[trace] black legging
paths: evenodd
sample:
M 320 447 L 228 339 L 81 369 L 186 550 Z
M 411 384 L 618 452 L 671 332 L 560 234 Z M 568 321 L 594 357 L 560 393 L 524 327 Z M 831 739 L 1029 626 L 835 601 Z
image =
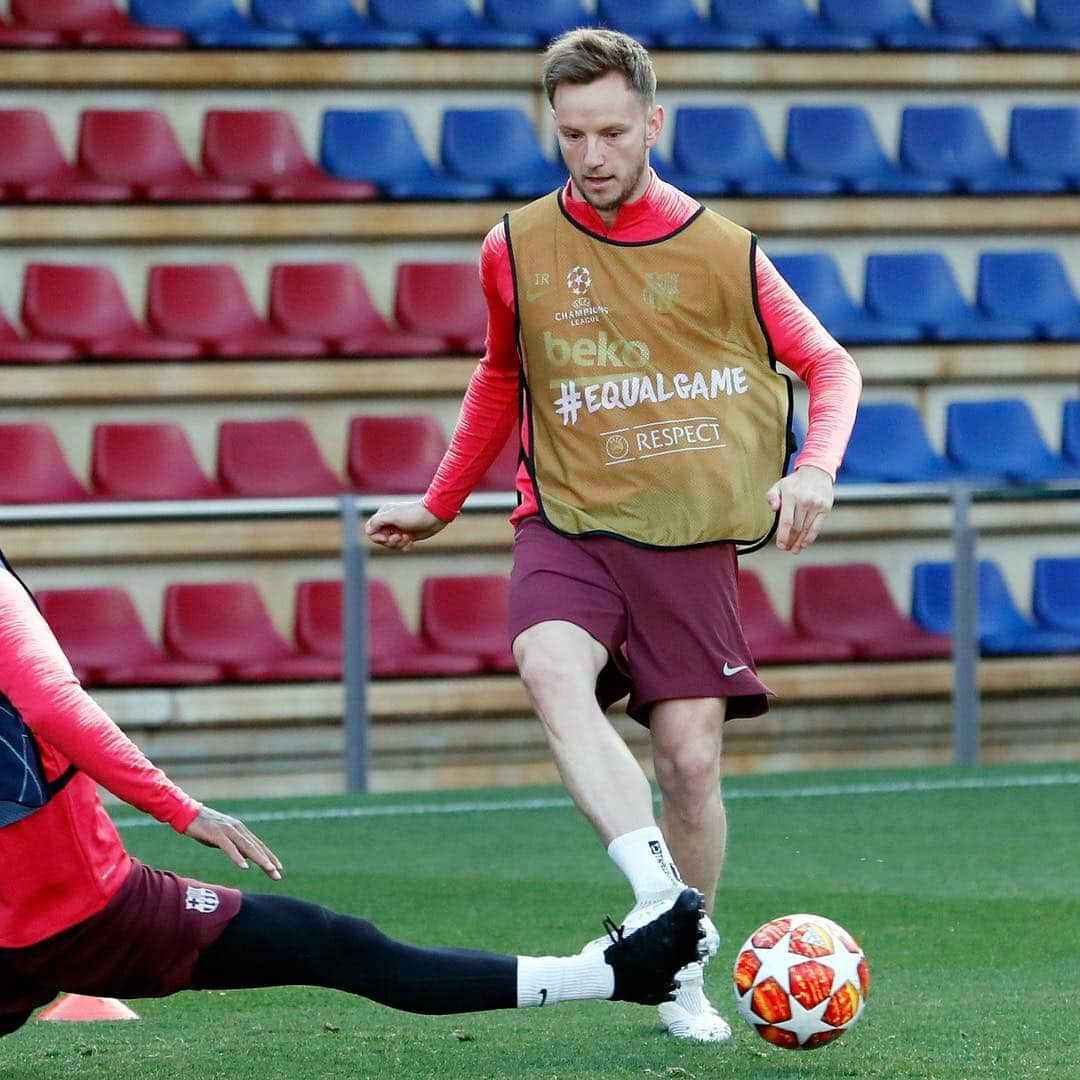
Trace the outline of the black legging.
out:
M 192 979 L 192 989 L 234 989 L 289 985 L 310 985 L 331 988 L 370 998 L 378 1003 L 414 1013 L 443 1014 L 512 1008 L 517 1005 L 517 964 L 516 957 L 468 950 L 418 948 L 390 939 L 369 922 L 290 897 L 245 893 L 240 910 L 216 942 L 201 954 Z

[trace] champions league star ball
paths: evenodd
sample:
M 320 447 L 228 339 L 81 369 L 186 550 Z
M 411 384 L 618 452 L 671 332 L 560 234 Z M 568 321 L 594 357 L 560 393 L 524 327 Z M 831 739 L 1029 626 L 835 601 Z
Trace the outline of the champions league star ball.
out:
M 765 1040 L 781 1048 L 809 1050 L 838 1039 L 860 1017 L 869 988 L 868 962 L 854 938 L 835 922 L 817 915 L 795 914 L 774 919 L 753 932 L 741 949 L 734 968 L 734 989 L 742 1017 Z

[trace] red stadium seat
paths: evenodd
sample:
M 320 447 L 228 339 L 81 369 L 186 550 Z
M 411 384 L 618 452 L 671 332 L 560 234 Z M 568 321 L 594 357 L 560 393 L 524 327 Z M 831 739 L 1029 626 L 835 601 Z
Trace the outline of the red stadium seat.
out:
M 278 110 L 208 110 L 204 119 L 202 155 L 204 166 L 209 173 L 225 181 L 253 184 L 258 197 L 284 201 L 371 200 L 377 196 L 376 186 L 367 181 L 353 181 L 330 176 L 307 157 L 292 119 L 288 113 Z
M 0 46 L 5 48 L 12 47 L 37 48 L 58 46 L 63 43 L 62 35 L 57 31 L 31 28 L 12 25 L 6 21 L 0 21 Z
M 274 324 L 292 336 L 323 339 L 329 352 L 341 355 L 426 356 L 443 352 L 446 345 L 441 338 L 412 333 L 390 326 L 374 306 L 362 277 L 354 264 L 345 262 L 315 264 L 278 264 L 271 269 L 269 313 Z
M 128 184 L 100 182 L 65 160 L 46 115 L 38 109 L 0 109 L 0 192 L 4 199 L 37 202 L 120 202 L 130 200 L 132 192 Z
M 487 310 L 475 264 L 463 262 L 449 263 L 407 263 L 399 265 L 397 273 L 395 311 L 397 320 L 402 327 L 415 332 L 444 338 L 448 351 L 483 352 L 486 332 Z
M 502 575 L 428 577 L 422 584 L 421 611 L 421 630 L 423 638 L 436 649 L 479 657 L 488 671 L 513 672 L 518 669 L 511 650 L 508 627 L 509 580 Z
M 208 663 L 190 662 L 168 657 L 148 636 L 130 596 L 120 587 L 96 587 L 92 588 L 41 590 L 35 594 L 43 614 L 72 664 L 87 673 L 86 682 L 98 685 L 137 685 L 202 684 L 220 682 L 223 673 L 219 665 Z
M 0 504 L 35 504 L 85 501 L 91 496 L 72 471 L 53 429 L 45 423 L 12 423 L 0 425 Z
M 106 109 L 88 109 L 81 114 L 78 143 L 78 161 L 88 174 L 103 182 L 131 184 L 137 198 L 155 201 L 231 201 L 249 199 L 254 194 L 251 185 L 225 182 L 199 174 L 183 154 L 174 131 L 164 113 L 153 109 L 110 110 Z
M 924 630 L 897 609 L 880 569 L 873 564 L 852 564 L 799 567 L 794 574 L 793 623 L 798 630 L 818 639 L 844 642 L 852 645 L 858 658 L 890 660 L 944 657 L 951 655 L 951 640 L 949 636 Z
M 95 489 L 103 497 L 116 500 L 159 500 L 215 498 L 222 494 L 218 485 L 203 472 L 188 438 L 183 429 L 176 423 L 103 423 L 94 428 L 92 437 L 91 474 Z
M 850 643 L 813 638 L 795 632 L 779 618 L 758 575 L 751 571 L 740 569 L 738 584 L 742 626 L 755 661 L 760 664 L 840 661 L 852 659 L 855 651 Z
M 124 12 L 117 9 L 111 0 L 11 0 L 12 21 L 17 26 L 59 32 L 66 43 L 117 48 L 159 48 L 182 47 L 187 44 L 186 36 L 178 30 L 145 26 L 135 22 Z
M 446 450 L 446 439 L 436 420 L 429 415 L 373 416 L 352 417 L 348 431 L 347 472 L 356 491 L 365 493 L 398 494 L 422 493 L 426 490 Z
M 165 593 L 164 635 L 166 647 L 173 654 L 189 660 L 223 665 L 228 679 L 251 682 L 324 680 L 340 678 L 340 662 L 330 658 L 300 653 L 283 638 L 274 626 L 261 594 L 253 582 L 238 582 L 174 584 L 167 586 Z
M 369 629 L 368 634 L 369 664 L 372 677 L 462 676 L 480 673 L 484 665 L 478 657 L 441 652 L 428 645 L 408 629 L 390 589 L 383 581 L 368 580 Z M 306 652 L 340 661 L 343 656 L 343 630 L 342 583 L 338 580 L 303 581 L 298 585 L 296 601 L 296 637 L 298 645 Z
M 327 465 L 311 430 L 303 420 L 292 418 L 266 420 L 224 421 L 218 426 L 217 473 L 223 489 L 229 494 L 246 497 L 294 497 L 338 494 L 348 487 Z
M 0 362 L 60 362 L 74 359 L 77 355 L 77 350 L 67 342 L 29 340 L 22 338 L 1 310 L 0 312 Z
M 510 435 L 499 454 L 480 479 L 474 490 L 493 492 L 510 492 L 515 490 L 521 446 L 519 432 L 515 429 Z
M 127 304 L 119 283 L 111 269 L 104 266 L 77 266 L 31 263 L 25 269 L 22 305 L 22 320 L 34 337 L 70 344 L 81 355 L 99 358 L 137 358 L 161 360 L 188 359 L 200 355 L 197 345 L 152 335 L 136 321 Z
M 229 357 L 252 356 L 315 356 L 324 354 L 324 345 L 320 340 L 295 338 L 275 330 L 256 313 L 244 283 L 235 267 L 226 264 L 152 266 L 148 276 L 147 317 L 152 328 L 169 337 L 199 344 L 206 355 Z

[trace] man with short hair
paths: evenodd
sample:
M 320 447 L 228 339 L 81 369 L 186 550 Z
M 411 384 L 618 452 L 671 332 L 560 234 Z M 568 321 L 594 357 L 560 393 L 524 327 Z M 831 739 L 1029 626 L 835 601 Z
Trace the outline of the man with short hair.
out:
M 815 540 L 832 505 L 834 478 L 853 423 L 861 381 L 853 361 L 792 292 L 749 233 L 658 178 L 648 163 L 664 124 L 651 58 L 638 42 L 616 31 L 587 29 L 568 32 L 547 48 L 543 80 L 569 181 L 563 189 L 511 212 L 484 240 L 479 269 L 489 313 L 486 352 L 470 382 L 453 439 L 434 480 L 420 501 L 383 506 L 365 526 L 372 541 L 402 552 L 447 526 L 522 416 L 509 629 L 521 676 L 547 734 L 561 777 L 632 886 L 636 902 L 625 923 L 634 925 L 672 902 L 684 880 L 702 891 L 711 910 L 724 853 L 727 824 L 719 787 L 723 721 L 765 713 L 768 702 L 739 622 L 736 554 L 765 544 L 775 530 L 777 547 L 798 554 Z M 676 1037 L 723 1042 L 731 1031 L 704 995 L 701 964 L 681 972 L 676 1000 L 659 1008 L 664 1027 Z M 646 775 L 602 711 L 629 690 L 629 715 L 648 727 L 664 810 L 658 827 Z M 809 388 L 809 424 L 804 446 L 788 476 L 791 385 L 775 368 L 777 359 L 793 370 Z M 712 951 L 719 937 L 708 922 Z

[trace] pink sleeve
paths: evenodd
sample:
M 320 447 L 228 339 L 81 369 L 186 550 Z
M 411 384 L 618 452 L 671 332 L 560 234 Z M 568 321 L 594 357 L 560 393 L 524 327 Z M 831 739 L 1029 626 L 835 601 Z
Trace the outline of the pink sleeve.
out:
M 806 439 L 794 464 L 817 466 L 835 479 L 853 425 L 862 383 L 860 374 L 850 354 L 835 341 L 782 277 L 759 246 L 755 262 L 759 309 L 777 359 L 795 373 L 809 389 L 809 412 Z
M 426 508 L 444 521 L 450 521 L 457 515 L 466 498 L 498 455 L 517 424 L 520 390 L 512 269 L 504 231 L 501 222 L 489 232 L 483 244 L 480 260 L 480 277 L 488 308 L 488 320 L 485 353 L 471 377 L 449 447 L 423 499 Z
M 0 569 L 0 687 L 34 734 L 123 801 L 182 832 L 202 808 L 154 766 L 81 687 L 54 636 L 22 585 L 10 572 Z

